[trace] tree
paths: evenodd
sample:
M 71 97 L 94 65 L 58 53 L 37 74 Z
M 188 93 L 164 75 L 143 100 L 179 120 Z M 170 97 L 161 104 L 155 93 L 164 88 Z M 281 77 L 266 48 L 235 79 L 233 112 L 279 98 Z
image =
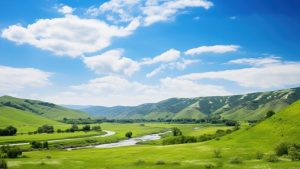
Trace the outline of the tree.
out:
M 97 131 L 101 131 L 101 126 L 94 126 L 93 125 L 92 130 Z
M 91 128 L 90 125 L 87 125 L 83 126 L 82 130 L 86 132 L 89 131 L 90 131 Z
M 132 132 L 130 131 L 125 134 L 125 135 L 128 139 L 132 137 Z
M 0 169 L 7 169 L 7 164 L 5 160 L 4 159 L 0 159 Z
M 181 130 L 179 128 L 175 127 L 173 128 L 172 129 L 173 136 L 181 136 L 182 134 Z
M 37 132 L 40 133 L 54 133 L 54 127 L 49 125 L 44 125 L 40 127 L 39 126 Z
M 43 143 L 43 148 L 48 149 L 49 149 L 48 142 L 46 141 L 44 142 Z
M 33 141 L 29 144 L 31 144 L 31 148 L 38 149 L 43 147 L 43 144 L 40 142 L 37 141 Z
M 265 118 L 268 118 L 274 115 L 275 113 L 275 112 L 271 110 L 267 112 Z
M 8 149 L 6 153 L 9 159 L 10 158 L 17 158 L 18 156 L 22 155 L 22 152 L 20 148 L 16 147 L 12 147 Z
M 9 126 L 4 129 L 0 129 L 0 136 L 11 136 L 16 134 L 17 132 L 17 128 L 16 128 L 12 126 Z
M 70 132 L 78 131 L 79 129 L 79 127 L 75 124 L 73 124 L 70 129 Z

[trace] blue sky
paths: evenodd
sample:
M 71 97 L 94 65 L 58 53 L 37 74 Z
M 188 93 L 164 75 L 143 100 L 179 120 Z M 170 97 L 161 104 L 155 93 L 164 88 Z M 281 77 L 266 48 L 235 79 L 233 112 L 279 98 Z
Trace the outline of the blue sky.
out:
M 44 100 L 60 104 L 117 105 L 135 105 L 148 102 L 153 102 L 172 97 L 189 97 L 227 95 L 287 88 L 292 87 L 298 87 L 300 83 L 300 49 L 300 28 L 299 13 L 300 2 L 296 0 L 253 0 L 248 2 L 237 0 L 173 0 L 168 1 L 160 0 L 113 0 L 107 1 L 95 0 L 87 1 L 81 0 L 67 1 L 60 0 L 28 1 L 14 0 L 2 0 L 0 4 L 0 94 L 21 97 Z

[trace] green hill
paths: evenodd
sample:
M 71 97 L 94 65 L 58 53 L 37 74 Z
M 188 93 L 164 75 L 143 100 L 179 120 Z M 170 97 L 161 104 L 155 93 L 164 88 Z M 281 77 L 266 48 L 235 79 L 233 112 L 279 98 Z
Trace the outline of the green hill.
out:
M 299 143 L 300 133 L 300 100 L 299 100 L 271 117 L 257 124 L 253 127 L 245 128 L 237 131 L 230 135 L 226 136 L 222 139 L 222 145 L 234 148 L 234 147 L 239 148 L 243 147 L 246 148 L 261 150 L 273 150 L 275 146 L 283 142 Z M 220 144 L 220 143 L 215 142 L 215 145 Z
M 86 118 L 90 116 L 87 114 L 77 110 L 68 109 L 61 106 L 56 105 L 52 103 L 45 102 L 34 100 L 16 98 L 8 96 L 4 96 L 0 97 L 0 106 L 10 107 L 16 109 L 21 110 L 26 112 L 30 112 L 50 119 L 57 120 L 61 120 L 64 118 Z
M 6 127 L 6 126 L 10 125 L 17 126 L 34 125 L 38 126 L 46 124 L 53 125 L 57 125 L 62 124 L 58 122 L 41 116 L 37 115 L 33 113 L 17 109 L 10 107 L 4 106 L 0 106 L 0 128 Z
M 173 98 L 161 101 L 162 102 L 144 104 L 137 106 L 120 106 L 112 107 L 94 106 L 82 109 L 84 111 L 95 117 L 105 117 L 109 119 L 148 119 L 171 119 L 175 120 L 182 119 L 194 119 L 196 120 L 208 117 L 214 117 L 237 120 L 258 120 L 263 118 L 268 110 L 272 110 L 278 112 L 299 99 L 300 99 L 300 88 L 288 89 L 275 91 L 251 93 L 243 95 L 225 96 L 202 97 L 194 98 Z

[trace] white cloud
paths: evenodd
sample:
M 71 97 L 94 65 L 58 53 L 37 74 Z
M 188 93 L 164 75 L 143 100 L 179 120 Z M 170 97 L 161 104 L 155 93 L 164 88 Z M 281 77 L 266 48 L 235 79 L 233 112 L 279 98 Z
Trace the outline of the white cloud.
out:
M 153 58 L 147 58 L 143 60 L 141 64 L 146 65 L 154 64 L 159 63 L 165 63 L 177 60 L 180 56 L 180 51 L 173 49 L 171 49 Z
M 111 0 L 104 3 L 98 8 L 91 7 L 87 12 L 93 16 L 105 15 L 107 20 L 115 22 L 128 22 L 138 17 L 142 22 L 144 26 L 148 26 L 158 22 L 162 22 L 172 20 L 178 13 L 183 11 L 187 8 L 194 7 L 208 9 L 212 7 L 213 3 L 207 0 L 172 0 L 168 1 L 160 0 L 148 0 L 144 1 L 134 0 Z
M 186 56 L 187 55 L 193 55 L 191 56 L 198 55 L 205 53 L 210 53 L 221 54 L 230 52 L 234 52 L 238 50 L 240 47 L 236 45 L 215 45 L 213 46 L 202 46 L 195 48 L 190 49 L 184 52 Z
M 51 73 L 45 72 L 38 69 L 30 68 L 17 68 L 5 66 L 0 66 L 0 93 L 4 94 L 14 92 L 18 92 L 30 88 L 38 88 L 46 86 L 50 84 L 49 79 L 51 75 Z
M 203 8 L 208 9 L 213 6 L 213 3 L 209 1 L 205 0 L 174 0 L 170 1 L 163 1 L 163 3 L 151 3 L 151 5 L 148 5 L 143 8 L 144 20 L 145 27 L 153 24 L 157 22 L 167 21 L 173 18 L 180 10 L 191 7 L 199 7 Z
M 122 37 L 130 35 L 139 25 L 139 20 L 134 20 L 129 23 L 127 27 L 120 27 L 109 25 L 99 20 L 93 19 L 82 19 L 74 15 L 67 15 L 63 18 L 45 19 L 41 19 L 32 24 L 25 27 L 18 25 L 13 25 L 3 30 L 1 35 L 2 37 L 15 42 L 18 44 L 29 44 L 38 48 L 45 50 L 50 51 L 58 55 L 65 55 L 73 57 L 76 57 L 84 54 L 98 51 L 110 45 L 112 37 Z
M 232 60 L 227 63 L 230 64 L 244 64 L 254 66 L 261 66 L 269 64 L 281 63 L 280 57 L 272 56 L 268 57 L 254 58 L 244 58 Z
M 228 70 L 212 72 L 196 73 L 181 76 L 181 79 L 195 80 L 208 79 L 222 79 L 234 82 L 243 87 L 250 87 L 264 89 L 272 88 L 277 87 L 283 87 L 291 85 L 300 85 L 300 63 L 298 62 L 295 63 L 287 62 L 285 63 L 279 63 L 269 64 L 259 67 L 246 68 L 242 69 Z
M 72 7 L 65 5 L 63 5 L 57 8 L 57 10 L 58 12 L 66 15 L 68 14 L 72 14 L 74 10 Z
M 88 68 L 94 71 L 98 74 L 121 74 L 125 75 L 130 76 L 139 70 L 139 63 L 130 59 L 131 58 L 122 57 L 123 53 L 123 49 L 114 49 L 116 50 L 111 50 L 104 53 L 100 55 L 89 57 L 84 57 L 83 60 L 85 64 L 86 64 Z
M 165 99 L 173 97 L 194 97 L 214 95 L 227 95 L 232 94 L 220 86 L 202 84 L 189 80 L 184 80 L 176 78 L 167 78 L 161 79 L 157 85 L 146 85 L 139 82 L 134 81 L 130 81 L 124 78 L 116 76 L 104 76 L 106 77 L 97 78 L 83 84 L 71 86 L 71 90 L 66 92 L 59 93 L 59 94 L 47 97 L 46 100 L 62 104 L 91 104 L 111 106 L 114 105 L 136 105 L 144 103 L 155 102 Z
M 166 69 L 171 69 L 184 70 L 188 65 L 200 62 L 200 60 L 184 59 L 182 59 L 182 60 L 174 62 L 172 62 L 165 64 L 160 65 L 159 67 L 150 72 L 151 73 L 146 74 L 146 77 L 149 78 L 154 76 L 158 74 L 162 71 Z

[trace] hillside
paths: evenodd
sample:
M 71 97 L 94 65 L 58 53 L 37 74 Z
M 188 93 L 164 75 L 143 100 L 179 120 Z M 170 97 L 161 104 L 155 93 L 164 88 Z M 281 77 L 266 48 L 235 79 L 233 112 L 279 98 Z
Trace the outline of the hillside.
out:
M 46 124 L 53 125 L 57 125 L 61 124 L 61 123 L 35 114 L 31 112 L 21 110 L 10 107 L 4 106 L 0 106 L 0 128 L 2 128 L 8 126 L 8 125 L 19 126 L 34 125 L 38 126 Z
M 64 118 L 86 118 L 90 116 L 80 111 L 76 110 L 69 109 L 61 106 L 56 105 L 52 103 L 45 102 L 34 100 L 16 98 L 8 96 L 3 96 L 1 97 L 0 98 L 0 106 L 10 107 L 12 108 L 29 112 L 51 119 L 56 120 L 61 120 Z
M 266 112 L 270 110 L 277 112 L 283 109 L 300 98 L 300 88 L 291 88 L 293 89 L 277 90 L 279 91 L 262 92 L 252 93 L 243 95 L 225 96 L 202 97 L 194 98 L 172 98 L 156 103 L 143 104 L 138 106 L 118 106 L 112 107 L 94 106 L 82 109 L 81 110 L 88 113 L 94 117 L 104 117 L 110 119 L 140 119 L 155 120 L 159 118 L 162 119 L 202 119 L 211 116 L 220 116 L 225 119 L 244 120 L 257 120 L 263 118 Z
M 248 147 L 250 146 L 259 148 L 270 149 L 282 142 L 299 143 L 300 133 L 300 100 L 299 100 L 271 117 L 259 123 L 253 127 L 238 131 L 229 136 L 224 138 L 222 144 L 233 145 L 240 147 Z

